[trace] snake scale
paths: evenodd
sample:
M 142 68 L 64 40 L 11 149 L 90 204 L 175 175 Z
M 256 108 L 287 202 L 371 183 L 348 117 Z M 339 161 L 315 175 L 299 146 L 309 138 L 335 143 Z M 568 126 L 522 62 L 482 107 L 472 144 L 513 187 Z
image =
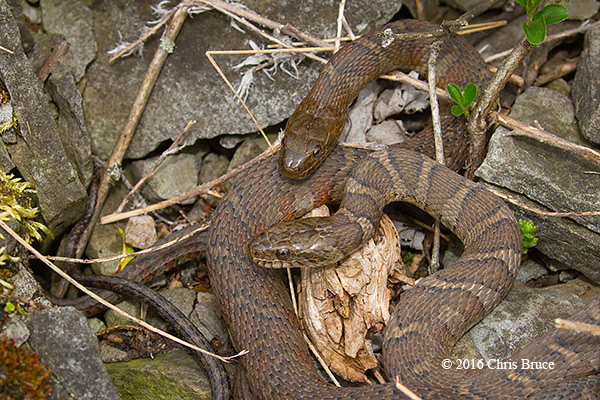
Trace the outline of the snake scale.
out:
M 339 245 L 366 236 L 379 219 L 381 205 L 393 201 L 410 202 L 430 213 L 455 232 L 465 245 L 465 252 L 454 265 L 422 280 L 402 297 L 385 331 L 383 362 L 390 381 L 396 379 L 423 398 L 595 398 L 600 392 L 600 338 L 557 329 L 536 340 L 529 357 L 534 361 L 554 361 L 554 369 L 467 370 L 442 369 L 441 361 L 464 332 L 492 309 L 506 295 L 519 266 L 522 248 L 520 232 L 514 216 L 505 204 L 482 187 L 414 151 L 396 148 L 374 152 L 337 146 L 331 150 L 311 138 L 311 132 L 300 125 L 309 139 L 295 148 L 296 140 L 284 142 L 286 153 L 279 161 L 273 156 L 244 171 L 216 209 L 209 233 L 207 256 L 211 282 L 235 347 L 250 352 L 240 359 L 242 379 L 249 386 L 250 392 L 237 391 L 237 397 L 265 399 L 388 399 L 405 397 L 393 383 L 365 387 L 337 388 L 325 382 L 316 369 L 306 346 L 287 291 L 277 270 L 257 265 L 250 256 L 249 245 L 255 257 L 260 258 L 265 237 L 270 244 L 275 239 L 264 233 L 255 243 L 254 238 L 275 224 L 296 218 L 319 204 L 343 201 L 340 211 L 334 218 L 334 223 L 345 223 L 316 232 L 315 246 Z M 299 118 L 310 126 L 327 125 L 332 116 L 348 105 L 357 89 L 355 81 L 345 79 L 350 75 L 359 75 L 361 84 L 386 69 L 361 71 L 362 56 L 372 54 L 377 61 L 382 53 L 396 52 L 410 64 L 423 64 L 424 43 L 394 43 L 385 49 L 374 45 L 375 37 L 369 35 L 350 51 L 341 52 L 351 59 L 336 59 L 319 79 L 333 92 L 313 110 L 321 110 L 318 118 Z M 600 306 L 598 299 L 573 319 L 600 325 Z M 450 54 L 451 61 L 443 74 L 469 71 L 471 59 Z M 299 170 L 303 155 L 314 156 L 315 143 L 319 143 L 317 162 L 322 165 L 305 172 Z M 431 25 L 418 22 L 398 22 L 391 25 L 394 30 L 430 29 Z M 302 182 L 284 177 L 278 169 L 279 164 L 292 170 L 292 177 L 306 177 Z M 296 248 L 275 251 L 285 258 L 292 256 Z M 340 65 L 357 69 L 338 74 Z M 341 234 L 333 239 L 323 239 L 323 233 Z M 341 83 L 334 79 L 336 75 L 344 77 Z M 339 105 L 329 103 L 339 97 Z

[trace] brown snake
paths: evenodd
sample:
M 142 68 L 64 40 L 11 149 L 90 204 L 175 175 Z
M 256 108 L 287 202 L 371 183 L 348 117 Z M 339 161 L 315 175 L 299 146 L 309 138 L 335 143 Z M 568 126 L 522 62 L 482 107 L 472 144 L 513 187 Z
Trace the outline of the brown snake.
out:
M 600 338 L 557 329 L 535 341 L 529 359 L 555 362 L 551 370 L 531 370 L 518 367 L 510 370 L 470 370 L 442 369 L 442 361 L 462 334 L 491 310 L 506 295 L 519 266 L 522 248 L 520 232 L 514 216 L 505 204 L 485 189 L 418 153 L 397 148 L 375 152 L 337 146 L 324 158 L 325 148 L 321 148 L 320 167 L 301 182 L 282 177 L 275 157 L 270 157 L 245 171 L 217 208 L 210 228 L 207 258 L 212 286 L 220 302 L 222 313 L 236 348 L 250 351 L 240 361 L 245 380 L 252 393 L 237 393 L 245 398 L 274 399 L 386 399 L 405 397 L 393 383 L 366 387 L 336 388 L 323 380 L 314 366 L 305 343 L 288 294 L 277 270 L 260 267 L 249 256 L 249 246 L 255 237 L 276 223 L 293 219 L 319 204 L 339 201 L 346 190 L 337 223 L 346 223 L 323 230 L 342 235 L 334 240 L 314 235 L 316 245 L 339 245 L 349 241 L 360 242 L 377 222 L 381 205 L 393 201 L 411 202 L 433 215 L 455 232 L 465 245 L 465 252 L 454 265 L 422 280 L 403 296 L 386 328 L 382 361 L 392 382 L 395 378 L 423 398 L 595 398 L 600 392 Z M 600 304 L 597 300 L 573 319 L 600 326 Z M 453 59 L 462 64 L 449 67 L 467 70 L 466 57 L 458 56 Z M 317 107 L 327 114 L 338 107 L 324 102 Z M 259 253 L 262 236 L 252 249 L 256 257 Z M 422 46 L 411 46 L 412 52 L 423 54 Z M 293 250 L 278 251 L 284 257 L 289 257 Z M 394 27 L 417 24 L 412 23 L 396 23 Z M 526 358 L 524 351 L 512 359 Z M 344 93 L 343 104 L 351 102 Z M 349 63 L 357 68 L 362 62 Z M 370 45 L 362 48 L 372 53 Z M 299 154 L 310 148 L 299 148 Z
M 285 176 L 296 179 L 305 178 L 315 170 L 337 143 L 347 119 L 348 107 L 363 87 L 382 74 L 396 69 L 417 71 L 422 75 L 426 74 L 429 49 L 432 39 L 396 39 L 384 48 L 380 34 L 389 28 L 395 33 L 409 33 L 435 31 L 439 26 L 428 22 L 415 20 L 404 20 L 392 23 L 371 32 L 341 48 L 330 60 L 317 79 L 309 94 L 305 97 L 288 120 L 279 159 L 280 170 Z M 454 83 L 463 88 L 469 83 L 474 83 L 481 87 L 490 77 L 489 70 L 475 49 L 460 37 L 444 41 L 436 63 L 437 86 L 444 87 L 449 83 Z M 446 150 L 446 164 L 453 169 L 460 169 L 466 157 L 467 146 L 465 124 L 447 112 L 441 114 Z M 404 147 L 433 156 L 433 138 L 431 128 L 426 128 L 408 141 Z

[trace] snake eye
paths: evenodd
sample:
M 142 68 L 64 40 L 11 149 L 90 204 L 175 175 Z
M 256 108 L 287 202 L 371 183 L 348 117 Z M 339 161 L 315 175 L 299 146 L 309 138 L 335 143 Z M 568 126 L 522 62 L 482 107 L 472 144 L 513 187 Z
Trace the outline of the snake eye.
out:
M 316 159 L 318 159 L 321 155 L 321 148 L 320 146 L 316 146 L 313 151 L 312 154 L 312 156 Z
M 287 248 L 281 248 L 276 251 L 276 257 L 281 260 L 284 260 L 288 258 L 290 254 L 290 250 Z

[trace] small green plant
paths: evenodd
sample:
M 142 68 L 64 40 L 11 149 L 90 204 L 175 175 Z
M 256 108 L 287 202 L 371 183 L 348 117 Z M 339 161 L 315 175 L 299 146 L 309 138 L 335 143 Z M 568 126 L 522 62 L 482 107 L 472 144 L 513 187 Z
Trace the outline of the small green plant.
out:
M 415 256 L 415 254 L 409 251 L 409 252 L 406 253 L 404 257 L 404 261 L 406 265 L 407 266 L 411 266 L 414 258 Z
M 462 92 L 460 88 L 455 84 L 451 83 L 446 86 L 446 90 L 447 90 L 454 103 L 451 109 L 452 114 L 458 117 L 464 114 L 467 118 L 469 115 L 469 108 L 470 104 L 474 101 L 477 96 L 477 87 L 475 84 L 471 83 L 468 84 Z
M 31 195 L 35 193 L 34 186 L 32 183 L 23 181 L 19 178 L 15 178 L 12 174 L 7 174 L 0 170 L 0 218 L 5 222 L 12 218 L 20 222 L 25 231 L 25 239 L 30 242 L 34 240 L 42 240 L 42 233 L 43 233 L 53 238 L 52 232 L 43 224 L 35 220 L 39 211 L 37 207 L 33 207 Z
M 527 39 L 532 46 L 537 46 L 545 40 L 547 31 L 547 25 L 549 25 L 561 22 L 568 17 L 568 10 L 564 5 L 558 4 L 548 4 L 540 10 L 536 12 L 541 1 L 542 0 L 516 0 L 517 3 L 526 8 L 527 22 L 522 24 Z
M 37 221 L 38 208 L 32 206 L 32 200 L 31 195 L 35 192 L 33 183 L 27 182 L 23 182 L 20 178 L 16 178 L 11 174 L 7 174 L 0 169 L 0 220 L 7 222 L 12 219 L 14 219 L 20 222 L 22 231 L 21 236 L 30 243 L 34 240 L 42 240 L 42 232 L 53 239 L 53 233 L 43 224 Z M 6 245 L 0 248 L 0 266 L 4 266 L 8 262 L 15 262 L 19 259 L 6 253 Z M 3 233 L 0 233 L 0 239 L 4 239 Z
M 534 236 L 538 228 L 530 221 L 520 219 L 519 224 L 522 236 L 523 246 L 523 254 L 526 254 L 528 251 L 528 249 L 534 247 L 537 243 L 538 239 Z

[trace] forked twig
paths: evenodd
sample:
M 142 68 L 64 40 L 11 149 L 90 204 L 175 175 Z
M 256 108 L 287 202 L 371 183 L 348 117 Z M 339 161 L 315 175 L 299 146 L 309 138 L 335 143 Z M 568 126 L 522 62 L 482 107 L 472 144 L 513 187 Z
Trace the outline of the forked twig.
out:
M 522 62 L 532 49 L 531 45 L 525 35 L 512 50 L 510 54 L 503 62 L 486 87 L 482 91 L 482 95 L 477 101 L 468 122 L 467 129 L 469 133 L 470 142 L 469 152 L 465 175 L 469 179 L 473 179 L 476 170 L 481 164 L 485 155 L 486 132 L 489 126 L 487 119 L 496 103 L 502 90 L 515 70 Z M 548 0 L 539 5 L 540 9 L 549 3 L 557 3 L 561 0 Z

